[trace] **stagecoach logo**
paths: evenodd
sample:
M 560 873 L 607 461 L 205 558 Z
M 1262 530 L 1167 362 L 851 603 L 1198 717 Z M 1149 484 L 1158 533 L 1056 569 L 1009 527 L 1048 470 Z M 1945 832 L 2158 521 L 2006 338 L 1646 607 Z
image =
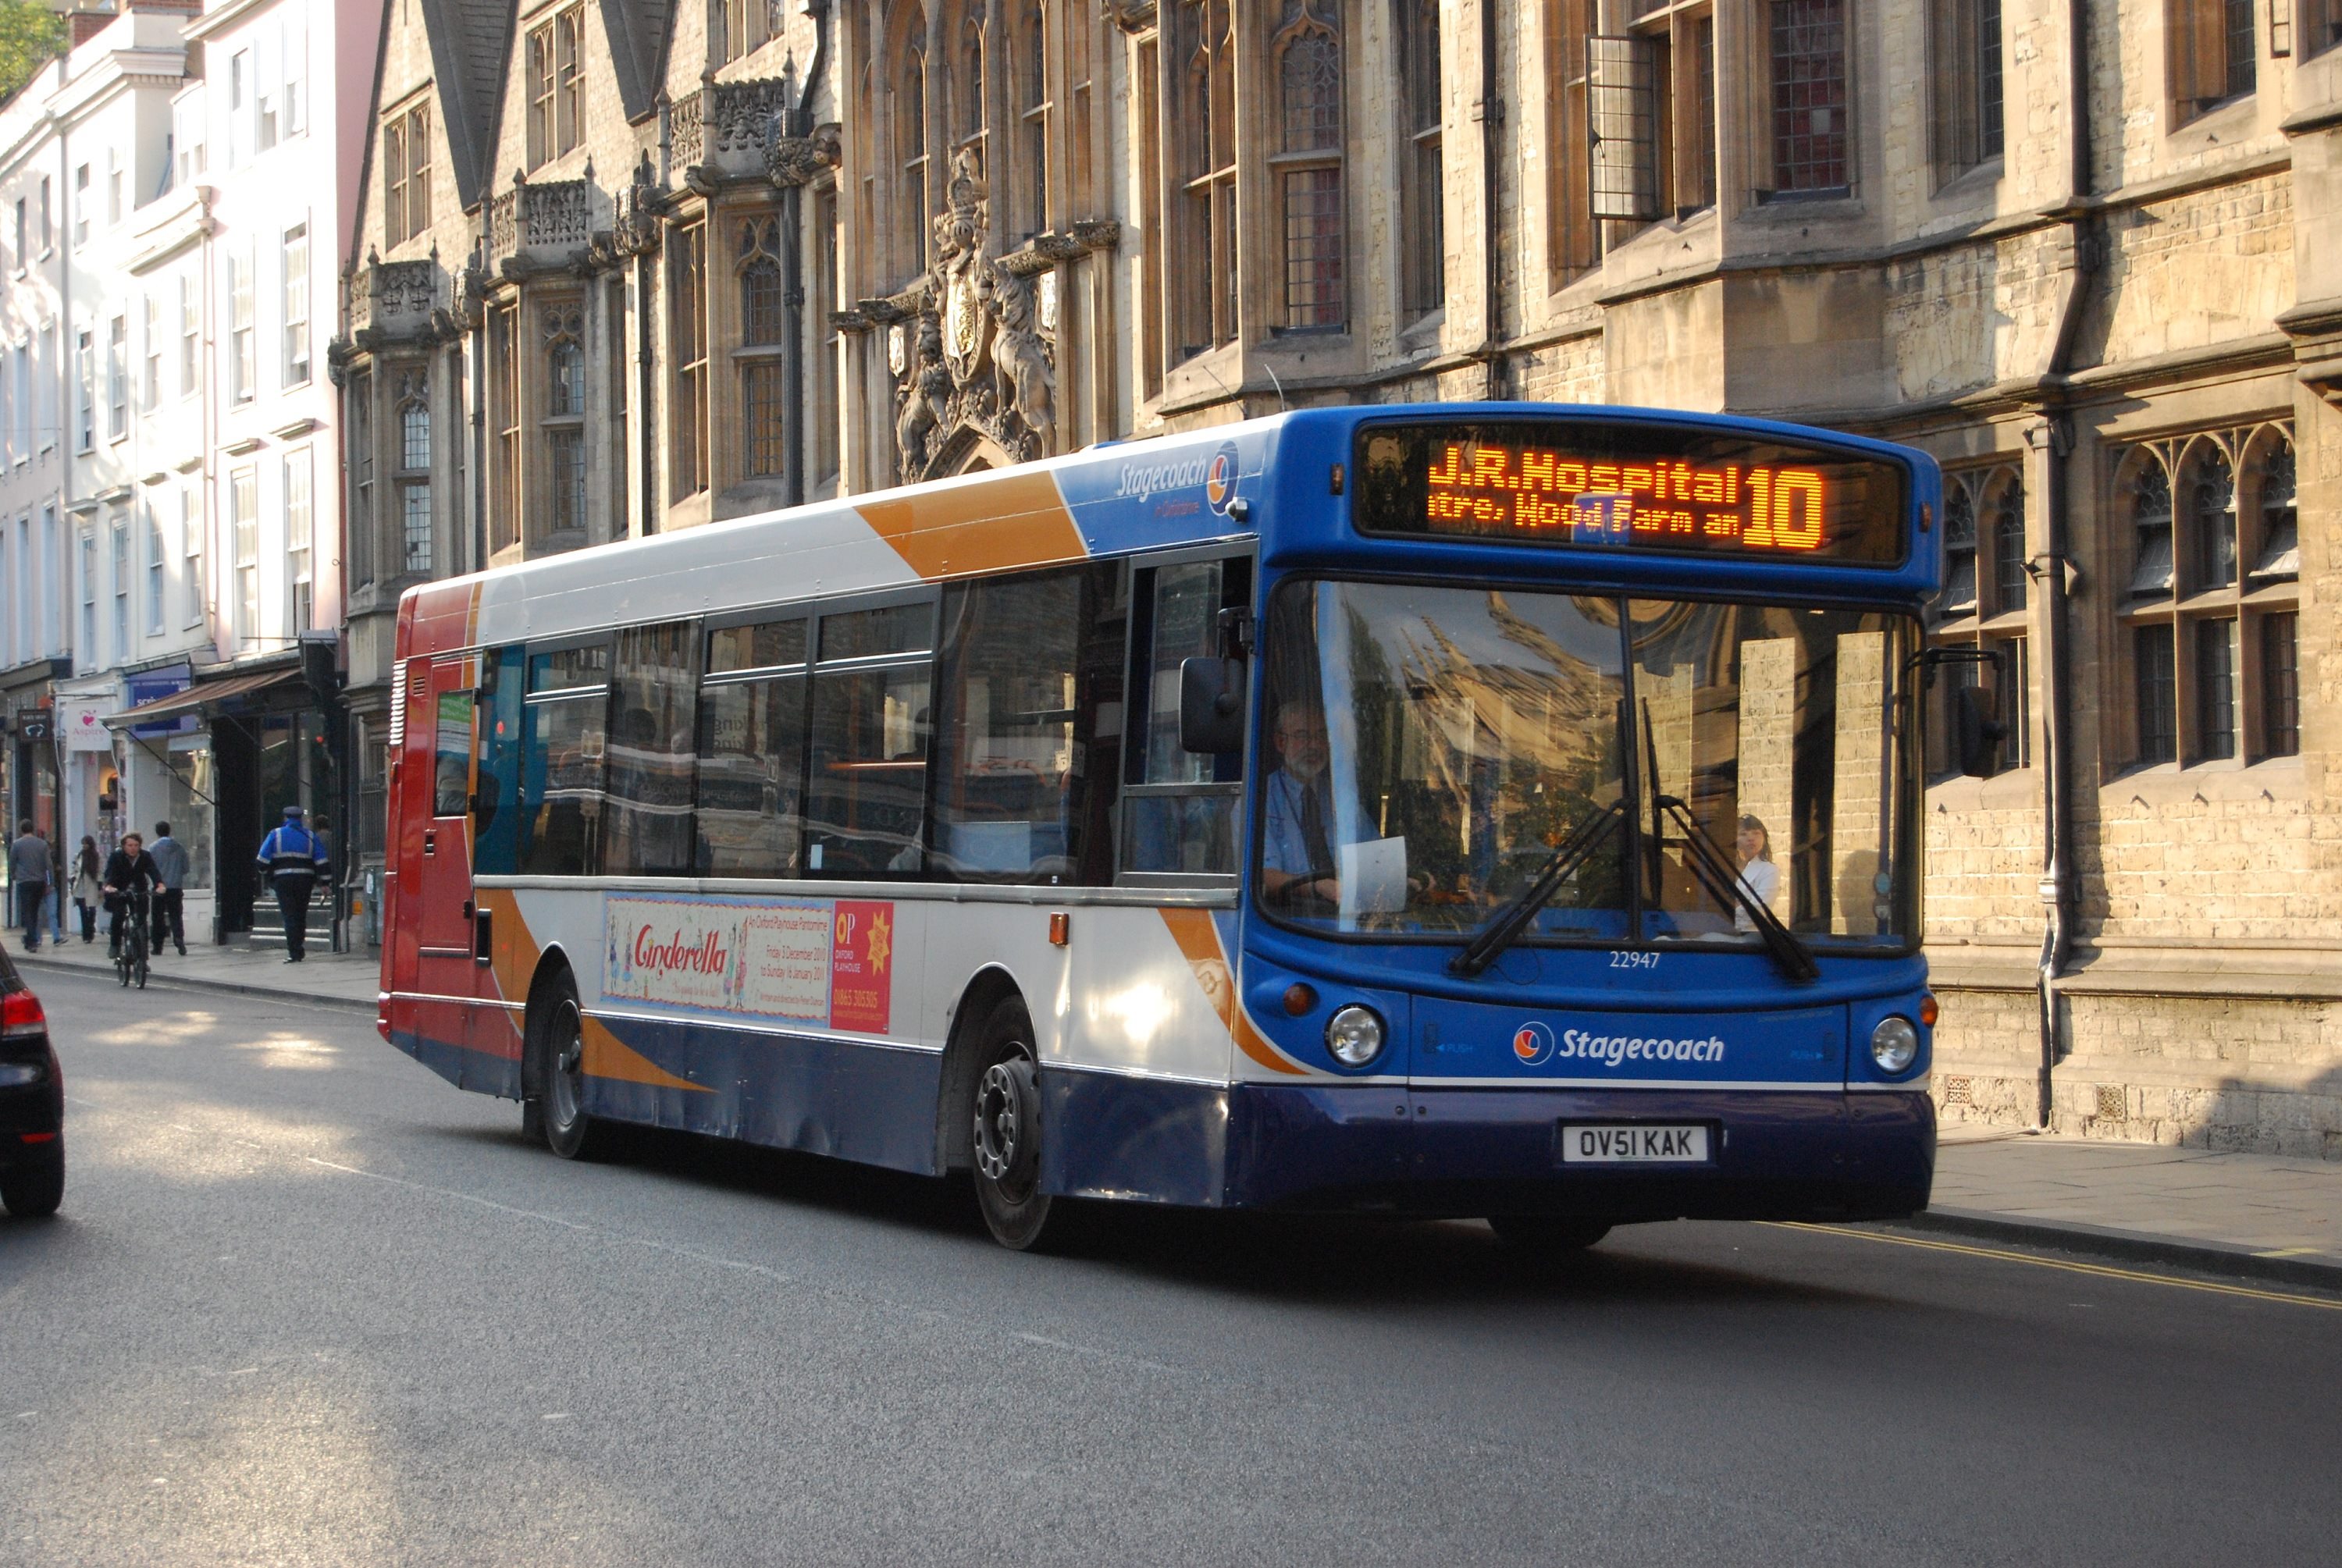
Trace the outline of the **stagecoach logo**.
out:
M 1720 1037 L 1682 1038 L 1650 1036 L 1597 1035 L 1572 1028 L 1562 1033 L 1557 1041 L 1553 1031 L 1542 1022 L 1528 1022 L 1517 1028 L 1512 1042 L 1514 1053 L 1523 1066 L 1537 1066 L 1554 1059 L 1596 1063 L 1614 1069 L 1626 1064 L 1721 1064 L 1725 1059 L 1726 1044 Z
M 1217 454 L 1212 460 L 1198 457 L 1153 464 L 1126 464 L 1120 468 L 1116 497 L 1146 500 L 1158 494 L 1205 485 L 1217 460 Z
M 1236 496 L 1238 474 L 1238 452 L 1234 443 L 1225 441 L 1211 459 L 1206 471 L 1205 484 L 1207 504 L 1214 514 L 1226 516 Z

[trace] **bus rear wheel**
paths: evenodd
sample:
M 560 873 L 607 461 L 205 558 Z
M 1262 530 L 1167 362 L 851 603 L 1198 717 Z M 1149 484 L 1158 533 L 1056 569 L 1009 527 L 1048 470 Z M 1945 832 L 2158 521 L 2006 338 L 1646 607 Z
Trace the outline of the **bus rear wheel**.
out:
M 1036 1250 L 1064 1239 L 1069 1223 L 1068 1205 L 1040 1190 L 1041 1118 L 1036 1050 L 1028 1011 L 1021 999 L 1011 996 L 996 1005 L 984 1025 L 966 1110 L 972 1133 L 970 1149 L 976 1197 L 986 1225 L 996 1242 L 1016 1251 Z
M 1487 1216 L 1487 1223 L 1504 1243 L 1525 1253 L 1553 1254 L 1588 1250 L 1605 1238 L 1612 1228 L 1610 1222 L 1586 1218 L 1518 1214 Z
M 609 1127 L 585 1111 L 585 1074 L 583 1068 L 583 1017 L 574 984 L 565 975 L 549 985 L 534 1012 L 534 1069 L 530 1076 L 535 1088 L 534 1114 L 525 1107 L 524 1126 L 535 1122 L 548 1148 L 559 1157 L 573 1160 L 596 1160 L 608 1150 Z

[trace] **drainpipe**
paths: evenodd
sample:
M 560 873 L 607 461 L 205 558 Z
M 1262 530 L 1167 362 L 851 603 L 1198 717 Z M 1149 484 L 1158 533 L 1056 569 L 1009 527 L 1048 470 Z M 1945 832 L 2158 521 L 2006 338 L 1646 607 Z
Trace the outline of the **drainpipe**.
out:
M 1496 0 L 1479 0 L 1481 74 L 1480 98 L 1475 113 L 1481 123 L 1483 148 L 1482 176 L 1484 271 L 1484 337 L 1476 356 L 1482 360 L 1485 371 L 1484 398 L 1493 402 L 1504 398 L 1506 387 L 1501 300 L 1502 264 L 1497 232 L 1499 207 L 1499 165 L 1504 110 L 1497 59 L 1498 30 Z
M 2042 785 L 2046 856 L 2040 892 L 2047 915 L 2037 964 L 2038 1060 L 2035 1126 L 2046 1131 L 2052 1123 L 2054 1071 L 2062 1054 L 2057 988 L 2071 953 L 2077 898 L 2071 846 L 2073 823 L 2068 588 L 2073 437 L 2071 422 L 2064 411 L 2063 378 L 2070 373 L 2073 349 L 2099 261 L 2098 222 L 2088 206 L 2093 183 L 2088 93 L 2090 65 L 2088 0 L 2068 0 L 2070 137 L 2069 197 L 2065 215 L 2073 260 L 2055 341 L 2045 374 L 2047 550 L 2035 564 L 2035 579 L 2045 587 L 2037 631 L 2042 657 L 2037 661 L 2044 694 Z
M 791 184 L 783 186 L 782 255 L 783 292 L 786 325 L 783 362 L 785 410 L 796 419 L 785 468 L 786 505 L 797 506 L 806 500 L 806 419 L 798 412 L 804 408 L 806 305 L 801 225 L 802 185 Z M 816 45 L 796 109 L 776 127 L 780 135 L 810 135 L 814 105 L 827 63 L 829 35 L 827 0 L 808 0 L 807 9 L 816 27 Z M 834 417 L 834 411 L 813 410 L 813 418 Z

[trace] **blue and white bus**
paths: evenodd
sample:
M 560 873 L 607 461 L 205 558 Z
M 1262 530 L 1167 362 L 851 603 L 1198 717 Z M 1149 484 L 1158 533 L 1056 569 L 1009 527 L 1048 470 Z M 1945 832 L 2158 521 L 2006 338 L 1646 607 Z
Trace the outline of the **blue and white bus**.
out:
M 1616 1223 L 1672 1218 L 1886 1218 L 1924 1207 L 1932 1178 L 1931 1024 L 1920 925 L 1922 608 L 1938 585 L 1938 471 L 1918 452 L 1775 423 L 1619 408 L 1481 404 L 1309 410 L 578 552 L 412 590 L 400 609 L 381 1029 L 457 1085 L 514 1098 L 556 1154 L 589 1154 L 618 1123 L 679 1128 L 974 1182 L 993 1233 L 1020 1248 L 1060 1233 L 1076 1199 L 1477 1216 L 1528 1245 L 1586 1246 Z

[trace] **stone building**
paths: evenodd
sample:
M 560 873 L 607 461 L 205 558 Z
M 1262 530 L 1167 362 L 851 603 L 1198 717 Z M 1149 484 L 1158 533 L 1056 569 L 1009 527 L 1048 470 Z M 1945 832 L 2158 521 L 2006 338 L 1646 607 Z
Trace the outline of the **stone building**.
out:
M 371 157 L 334 360 L 346 404 L 350 677 L 363 791 L 378 788 L 395 594 L 418 578 L 771 506 L 1319 401 L 1508 397 L 1646 404 L 1780 415 L 1916 443 L 1946 464 L 1951 571 L 1935 634 L 1994 654 L 2010 734 L 1995 776 L 1929 787 L 1930 938 L 1945 1008 L 1936 1084 L 1948 1117 L 2342 1157 L 2342 808 L 2327 781 L 2342 664 L 2315 604 L 2341 583 L 2327 532 L 2342 481 L 2342 260 L 2320 261 L 2342 149 L 2342 10 L 2335 0 L 715 0 L 709 5 L 411 3 L 387 12 Z

